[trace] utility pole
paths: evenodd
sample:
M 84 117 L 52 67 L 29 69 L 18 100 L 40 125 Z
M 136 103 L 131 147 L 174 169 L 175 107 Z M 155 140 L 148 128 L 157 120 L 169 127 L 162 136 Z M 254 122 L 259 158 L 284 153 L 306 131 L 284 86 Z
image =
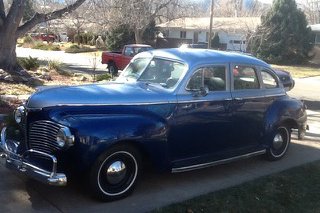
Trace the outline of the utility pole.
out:
M 210 20 L 209 34 L 208 43 L 208 49 L 212 48 L 211 47 L 212 30 L 213 20 L 213 16 L 214 4 L 214 0 L 212 0 L 211 5 Z

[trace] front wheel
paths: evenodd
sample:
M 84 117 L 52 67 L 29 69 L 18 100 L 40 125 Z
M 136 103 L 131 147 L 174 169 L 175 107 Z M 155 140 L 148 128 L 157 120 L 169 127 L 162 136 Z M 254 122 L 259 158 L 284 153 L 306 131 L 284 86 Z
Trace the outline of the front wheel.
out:
M 269 147 L 267 150 L 267 156 L 269 160 L 277 160 L 282 158 L 285 154 L 287 150 L 291 140 L 291 134 L 290 129 L 284 126 L 280 126 L 274 133 L 272 137 L 271 138 L 271 142 L 269 143 Z
M 140 169 L 140 156 L 137 150 L 133 147 L 126 145 L 122 145 L 113 148 L 101 155 L 95 162 L 90 174 L 90 188 L 93 195 L 99 199 L 104 200 L 114 200 L 123 198 L 129 195 L 133 190 L 137 180 Z

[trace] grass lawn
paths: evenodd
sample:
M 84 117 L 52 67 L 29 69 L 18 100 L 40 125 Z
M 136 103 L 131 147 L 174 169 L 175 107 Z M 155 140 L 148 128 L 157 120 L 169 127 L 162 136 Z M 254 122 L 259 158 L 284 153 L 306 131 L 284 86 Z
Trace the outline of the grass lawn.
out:
M 155 213 L 163 212 L 168 213 L 179 212 L 183 213 L 188 212 L 192 213 L 201 212 L 285 212 L 320 212 L 320 161 L 305 165 L 279 173 L 265 177 L 234 187 L 226 189 L 205 195 L 180 203 L 175 204 L 159 209 L 152 211 Z
M 272 65 L 272 67 L 276 69 L 280 69 L 284 70 L 289 71 L 294 78 L 299 78 L 315 76 L 320 76 L 320 66 L 306 65 Z

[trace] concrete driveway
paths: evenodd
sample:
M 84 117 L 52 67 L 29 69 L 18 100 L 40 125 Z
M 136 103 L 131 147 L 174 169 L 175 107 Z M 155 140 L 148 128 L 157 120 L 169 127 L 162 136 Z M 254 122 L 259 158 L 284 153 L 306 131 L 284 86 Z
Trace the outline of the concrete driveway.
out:
M 76 54 L 66 53 L 63 51 L 47 51 L 28 48 L 17 47 L 16 51 L 17 55 L 17 57 L 28 57 L 30 56 L 34 58 L 38 58 L 41 61 L 57 61 L 63 64 L 64 64 L 66 70 L 75 73 L 84 73 L 91 74 L 93 69 L 93 62 L 95 58 L 95 57 L 89 54 Z M 106 69 L 107 65 L 103 64 L 101 64 L 101 57 L 97 55 L 96 60 L 96 69 L 95 73 L 104 73 L 108 70 Z
M 281 171 L 313 161 L 320 160 L 320 99 L 315 97 L 313 100 L 313 93 L 317 93 L 316 89 L 309 92 L 301 92 L 302 89 L 308 90 L 310 84 L 316 88 L 317 80 L 309 79 L 306 88 L 300 86 L 300 79 L 295 89 L 290 92 L 291 95 L 299 97 L 300 93 L 304 95 L 311 107 L 309 111 L 309 121 L 310 129 L 304 141 L 298 141 L 295 133 L 293 134 L 292 143 L 287 154 L 282 160 L 274 162 L 267 161 L 260 157 L 248 159 L 228 164 L 200 170 L 178 174 L 158 174 L 151 172 L 146 172 L 140 180 L 133 194 L 128 198 L 118 201 L 107 203 L 99 202 L 89 197 L 84 188 L 84 183 L 73 183 L 64 188 L 51 187 L 28 179 L 24 177 L 8 171 L 0 164 L 0 212 L 35 212 L 39 211 L 44 212 L 146 212 L 159 207 L 191 198 L 203 194 L 236 185 L 270 174 Z M 298 87 L 300 91 L 295 91 Z

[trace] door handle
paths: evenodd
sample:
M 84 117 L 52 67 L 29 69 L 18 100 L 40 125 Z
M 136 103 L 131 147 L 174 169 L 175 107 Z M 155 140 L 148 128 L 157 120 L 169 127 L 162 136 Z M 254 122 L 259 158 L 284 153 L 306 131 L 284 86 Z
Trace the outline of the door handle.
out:
M 185 105 L 184 105 L 180 108 L 185 109 L 191 109 L 193 106 L 193 104 L 187 104 Z
M 234 98 L 234 100 L 239 101 L 243 101 L 243 98 L 236 97 L 238 98 Z

